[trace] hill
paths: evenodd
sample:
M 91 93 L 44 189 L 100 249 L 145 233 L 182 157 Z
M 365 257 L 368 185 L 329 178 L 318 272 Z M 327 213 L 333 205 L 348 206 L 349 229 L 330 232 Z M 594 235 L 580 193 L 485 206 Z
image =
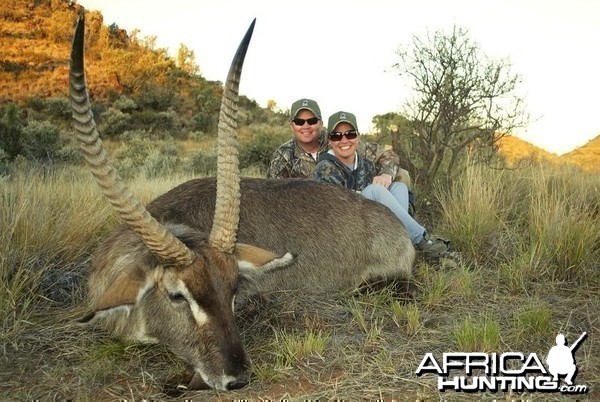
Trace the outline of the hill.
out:
M 600 171 L 600 135 L 599 135 L 584 145 L 568 153 L 561 156 L 561 160 L 564 160 L 576 165 L 587 171 Z
M 86 10 L 86 68 L 88 87 L 93 108 L 102 136 L 117 140 L 126 133 L 128 138 L 151 139 L 173 138 L 182 140 L 193 139 L 209 142 L 216 133 L 222 90 L 222 82 L 206 80 L 199 72 L 200 68 L 196 65 L 194 52 L 182 44 L 175 59 L 169 56 L 167 49 L 157 48 L 155 37 L 139 37 L 137 31 L 128 32 L 113 24 L 107 27 L 100 12 Z M 44 122 L 58 129 L 63 142 L 71 141 L 70 130 L 70 108 L 68 100 L 68 79 L 71 42 L 76 20 L 82 8 L 71 0 L 6 0 L 0 3 L 0 123 L 5 120 L 11 139 L 4 141 L 0 138 L 0 161 L 7 156 L 11 160 L 23 151 L 12 143 L 23 139 L 21 128 L 28 127 L 30 131 L 35 124 Z M 284 113 L 261 107 L 253 100 L 241 95 L 238 103 L 241 140 L 255 138 L 255 133 L 269 131 L 260 125 L 285 129 L 286 117 Z
M 177 62 L 168 56 L 166 49 L 155 48 L 155 38 L 140 38 L 121 29 L 114 24 L 110 26 L 104 25 L 102 13 L 86 10 L 86 69 L 93 102 L 107 103 L 122 95 L 133 97 L 144 94 L 143 98 L 151 98 L 150 105 L 159 110 L 161 106 L 155 103 L 166 103 L 180 107 L 182 112 L 190 112 L 194 107 L 208 106 L 191 102 L 198 94 L 220 96 L 221 86 L 219 82 L 208 82 L 199 75 L 193 74 L 195 62 L 193 52 L 184 53 Z M 63 0 L 41 0 L 33 2 L 22 0 L 9 0 L 0 4 L 0 101 L 22 102 L 34 98 L 67 97 L 69 52 L 75 21 L 81 8 L 72 2 Z M 181 97 L 165 94 L 165 86 L 170 91 Z M 215 99 L 210 99 L 205 103 L 212 104 Z
M 500 154 L 506 159 L 509 166 L 513 166 L 524 159 L 538 161 L 547 161 L 553 163 L 558 163 L 559 159 L 558 155 L 546 151 L 524 140 L 512 135 L 507 135 L 502 137 L 498 144 Z
M 534 161 L 544 161 L 555 165 L 562 164 L 569 164 L 574 165 L 587 172 L 600 171 L 600 135 L 593 139 L 583 146 L 560 156 L 546 151 L 526 141 L 511 135 L 507 135 L 500 140 L 498 145 L 500 155 L 505 158 L 509 166 L 514 166 L 520 162 L 525 160 Z

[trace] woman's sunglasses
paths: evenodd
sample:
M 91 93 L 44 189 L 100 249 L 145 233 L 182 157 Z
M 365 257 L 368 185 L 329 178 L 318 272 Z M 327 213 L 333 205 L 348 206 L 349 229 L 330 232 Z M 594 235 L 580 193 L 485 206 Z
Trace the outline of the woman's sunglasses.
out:
M 314 125 L 318 123 L 320 119 L 316 117 L 315 117 L 307 119 L 295 118 L 291 121 L 296 125 L 298 126 L 302 126 L 306 123 L 308 123 L 310 125 Z
M 333 141 L 334 142 L 341 141 L 344 136 L 349 140 L 352 140 L 358 137 L 358 132 L 355 130 L 348 130 L 350 131 L 342 132 L 333 132 L 329 133 L 329 140 Z

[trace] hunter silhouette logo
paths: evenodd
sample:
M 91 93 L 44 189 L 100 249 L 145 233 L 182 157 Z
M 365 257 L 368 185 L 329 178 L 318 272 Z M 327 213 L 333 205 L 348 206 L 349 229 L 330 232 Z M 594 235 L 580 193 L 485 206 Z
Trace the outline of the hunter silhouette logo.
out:
M 438 390 L 443 392 L 449 390 L 464 392 L 509 391 L 514 392 L 560 392 L 564 394 L 582 394 L 588 392 L 588 386 L 574 384 L 574 378 L 577 372 L 577 368 L 574 356 L 577 349 L 588 334 L 585 332 L 574 342 L 568 347 L 564 334 L 556 335 L 556 345 L 551 348 L 546 358 L 547 369 L 536 353 L 524 354 L 519 352 L 493 353 L 470 352 L 466 353 L 461 352 L 443 353 L 441 360 L 436 360 L 432 353 L 426 353 L 415 373 L 418 377 L 427 373 L 437 374 Z M 565 384 L 561 384 L 561 376 L 565 377 Z
M 564 334 L 558 334 L 556 337 L 556 346 L 553 346 L 550 350 L 547 357 L 546 362 L 548 366 L 548 370 L 553 376 L 553 381 L 559 381 L 559 375 L 566 375 L 565 382 L 569 385 L 573 385 L 573 379 L 577 371 L 574 357 L 574 353 L 580 344 L 588 334 L 585 331 L 569 348 L 566 344 L 566 340 Z

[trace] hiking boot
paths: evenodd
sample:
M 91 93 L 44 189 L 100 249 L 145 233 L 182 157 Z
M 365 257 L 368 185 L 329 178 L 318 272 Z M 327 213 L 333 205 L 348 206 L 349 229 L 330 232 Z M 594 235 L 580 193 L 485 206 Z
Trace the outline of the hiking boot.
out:
M 422 255 L 425 260 L 438 264 L 442 261 L 445 261 L 454 257 L 455 253 L 451 245 L 449 240 L 436 236 L 430 236 L 429 234 L 425 233 L 422 240 L 417 244 L 415 246 L 416 250 Z

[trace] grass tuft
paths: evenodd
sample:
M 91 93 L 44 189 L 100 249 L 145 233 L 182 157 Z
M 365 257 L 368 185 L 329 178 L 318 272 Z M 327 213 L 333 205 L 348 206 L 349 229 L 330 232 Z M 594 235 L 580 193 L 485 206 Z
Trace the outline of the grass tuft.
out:
M 466 352 L 487 352 L 489 353 L 497 351 L 500 345 L 500 329 L 499 324 L 486 316 L 482 321 L 473 320 L 470 316 L 463 321 L 459 323 L 453 333 L 453 337 L 458 350 Z

